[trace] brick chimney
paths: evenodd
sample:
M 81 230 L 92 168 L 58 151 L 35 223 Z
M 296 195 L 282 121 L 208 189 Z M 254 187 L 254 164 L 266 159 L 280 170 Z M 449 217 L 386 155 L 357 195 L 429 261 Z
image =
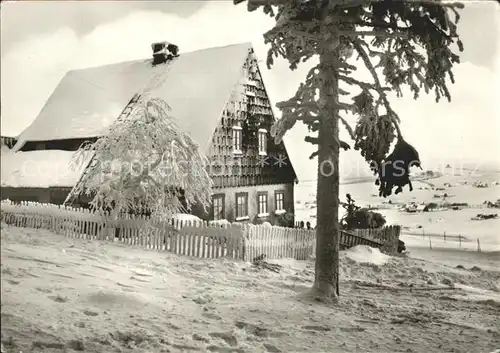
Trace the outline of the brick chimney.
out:
M 151 44 L 152 49 L 153 53 L 153 60 L 152 64 L 155 65 L 161 64 L 167 62 L 167 61 L 179 56 L 179 49 L 177 45 L 165 41 L 161 42 L 156 42 Z

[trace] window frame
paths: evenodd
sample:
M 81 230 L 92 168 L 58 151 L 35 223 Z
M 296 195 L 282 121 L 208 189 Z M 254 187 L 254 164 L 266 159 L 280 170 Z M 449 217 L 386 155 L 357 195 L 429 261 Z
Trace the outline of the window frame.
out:
M 213 220 L 220 220 L 225 219 L 225 194 L 213 194 L 212 197 L 212 216 Z M 222 218 L 216 218 L 216 214 L 215 199 L 221 199 L 221 210 Z
M 285 194 L 284 190 L 276 190 L 275 193 L 275 213 L 277 214 L 281 214 L 286 212 L 285 205 Z M 280 201 L 281 203 L 282 208 L 278 208 L 279 204 Z M 278 195 L 281 195 L 281 199 L 278 198 Z
M 259 155 L 267 155 L 267 130 L 262 128 L 258 130 L 258 151 Z
M 235 211 L 236 217 L 235 217 L 237 221 L 242 220 L 249 219 L 248 201 L 248 192 L 239 192 L 235 194 L 235 198 L 236 204 L 235 202 L 236 207 Z M 244 203 L 243 205 L 245 209 L 245 213 L 244 215 L 240 214 L 239 210 L 240 206 L 239 202 L 238 202 L 240 197 L 244 197 Z
M 258 217 L 265 217 L 269 215 L 269 201 L 268 192 L 266 191 L 262 191 L 257 193 L 257 203 Z M 265 198 L 265 210 L 261 210 L 261 197 L 264 196 Z
M 243 153 L 242 148 L 243 148 L 242 144 L 242 140 L 243 136 L 242 131 L 243 130 L 241 126 L 236 125 L 232 127 L 232 148 L 233 154 L 241 154 Z

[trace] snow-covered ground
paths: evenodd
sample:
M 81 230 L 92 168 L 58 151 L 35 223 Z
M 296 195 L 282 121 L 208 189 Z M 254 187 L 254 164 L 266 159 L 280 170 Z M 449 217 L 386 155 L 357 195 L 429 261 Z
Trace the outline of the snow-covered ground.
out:
M 120 245 L 62 237 L 43 230 L 13 228 L 2 223 L 1 240 L 2 309 L 1 314 L 2 345 L 6 352 L 155 352 L 445 352 L 489 353 L 500 346 L 500 270 L 486 267 L 494 258 L 484 258 L 486 253 L 477 253 L 458 263 L 464 268 L 456 268 L 448 249 L 430 252 L 435 258 L 426 260 L 382 255 L 378 250 L 360 246 L 341 253 L 341 299 L 338 305 L 329 306 L 306 299 L 302 294 L 312 286 L 315 263 L 290 260 L 276 261 L 283 266 L 280 273 L 255 268 L 248 264 L 227 260 L 198 259 Z
M 500 185 L 493 184 L 500 180 L 500 172 L 489 170 L 472 170 L 450 172 L 433 179 L 413 182 L 414 191 L 410 192 L 406 186 L 403 193 L 385 198 L 378 197 L 378 188 L 374 183 L 374 178 L 367 182 L 365 178 L 348 180 L 340 186 L 340 197 L 343 202 L 346 194 L 350 193 L 355 200 L 357 205 L 365 207 L 369 206 L 380 208 L 376 210 L 385 216 L 388 224 L 400 224 L 403 228 L 403 234 L 402 239 L 412 247 L 429 247 L 429 236 L 431 236 L 432 248 L 440 248 L 477 250 L 477 242 L 479 238 L 481 251 L 500 251 L 500 210 L 493 208 L 485 208 L 482 204 L 486 201 L 494 202 L 500 198 Z M 313 227 L 316 223 L 316 208 L 315 204 L 316 186 L 315 182 L 300 183 L 295 191 L 296 207 L 296 221 L 310 221 Z M 450 210 L 410 213 L 398 211 L 398 207 L 409 202 L 423 203 L 442 202 L 442 198 L 434 197 L 446 194 L 448 203 L 468 203 L 471 207 L 458 210 Z M 480 213 L 498 214 L 499 218 L 480 221 L 474 221 L 470 219 Z M 477 188 L 472 185 L 476 180 L 490 184 L 488 188 Z M 342 216 L 346 211 L 340 207 L 338 213 Z M 458 236 L 462 237 L 461 245 L 458 241 Z M 389 200 L 393 203 L 388 204 Z

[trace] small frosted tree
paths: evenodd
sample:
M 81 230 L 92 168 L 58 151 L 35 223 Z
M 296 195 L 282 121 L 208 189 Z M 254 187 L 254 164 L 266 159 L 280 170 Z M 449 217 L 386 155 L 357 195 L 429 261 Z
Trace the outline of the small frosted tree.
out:
M 319 64 L 313 67 L 293 97 L 277 104 L 283 115 L 273 126 L 272 132 L 277 142 L 281 141 L 285 133 L 299 120 L 308 125 L 310 132 L 318 132 L 316 137 L 307 136 L 305 140 L 314 144 L 319 148 L 310 158 L 318 157 L 317 204 L 317 244 L 315 278 L 313 293 L 317 298 L 335 299 L 339 293 L 338 283 L 339 225 L 338 219 L 339 197 L 339 148 L 348 149 L 351 145 L 339 139 L 339 122 L 343 125 L 354 142 L 354 146 L 370 165 L 375 174 L 380 196 L 385 197 L 391 194 L 395 187 L 398 194 L 406 184 L 412 189 L 408 171 L 412 165 L 420 166 L 419 156 L 416 150 L 404 140 L 399 127 L 400 118 L 390 105 L 387 93 L 394 90 L 400 98 L 404 88 L 408 88 L 416 100 L 422 90 L 426 93 L 434 92 L 437 102 L 443 96 L 451 100 L 446 80 L 454 81 L 452 70 L 454 64 L 459 62 L 459 57 L 452 49 L 454 44 L 463 51 L 457 32 L 458 10 L 464 5 L 436 0 L 247 0 L 248 10 L 254 11 L 262 7 L 265 13 L 277 19 L 275 26 L 264 34 L 265 43 L 270 45 L 267 60 L 268 69 L 272 66 L 275 57 L 281 57 L 289 61 L 291 70 L 313 57 L 319 57 Z M 372 77 L 364 81 L 352 77 L 359 65 L 364 66 Z M 344 113 L 354 114 L 358 119 L 355 127 L 349 126 Z M 390 147 L 395 139 L 394 150 L 389 154 Z M 246 0 L 233 0 L 236 5 Z
M 207 171 L 208 161 L 189 134 L 180 130 L 170 113 L 170 107 L 162 100 L 155 98 L 151 99 L 140 99 L 134 106 L 129 116 L 123 120 L 114 123 L 107 134 L 101 137 L 94 143 L 83 144 L 73 157 L 73 166 L 81 165 L 90 151 L 95 153 L 95 163 L 91 164 L 74 191 L 76 195 L 87 195 L 92 199 L 91 206 L 101 212 L 110 212 L 115 215 L 124 212 L 140 213 L 145 212 L 168 217 L 176 213 L 186 212 L 185 208 L 199 203 L 206 208 L 210 203 L 212 181 Z M 185 200 L 185 206 L 181 201 Z

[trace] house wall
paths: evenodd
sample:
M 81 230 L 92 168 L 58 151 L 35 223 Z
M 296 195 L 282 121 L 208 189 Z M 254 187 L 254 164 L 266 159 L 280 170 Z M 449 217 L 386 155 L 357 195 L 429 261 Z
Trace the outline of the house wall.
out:
M 6 187 L 2 187 L 0 190 L 2 200 L 9 199 L 12 201 L 31 201 L 43 203 L 50 203 L 50 190 L 47 188 L 20 188 Z
M 38 188 L 27 188 L 23 187 L 19 188 L 9 187 L 2 187 L 0 190 L 2 200 L 9 199 L 12 201 L 32 201 L 42 203 L 49 203 L 58 205 L 62 205 L 64 202 L 71 189 L 72 188 L 66 187 Z M 80 200 L 82 206 L 86 204 L 90 200 Z
M 94 137 L 88 137 L 90 138 L 66 139 L 46 141 L 28 141 L 21 147 L 20 151 L 51 150 L 77 151 L 84 143 L 95 143 L 98 139 Z
M 262 185 L 250 187 L 232 187 L 221 189 L 214 189 L 214 195 L 224 195 L 224 219 L 232 222 L 236 221 L 236 193 L 247 193 L 248 201 L 248 218 L 240 221 L 244 223 L 250 223 L 259 224 L 267 221 L 274 225 L 279 225 L 277 215 L 275 214 L 276 206 L 275 191 L 283 191 L 284 197 L 283 203 L 285 211 L 290 214 L 294 214 L 294 183 L 282 184 Z M 23 188 L 1 187 L 1 200 L 9 199 L 12 201 L 32 201 L 42 203 L 49 203 L 58 205 L 62 205 L 71 188 Z M 258 217 L 258 195 L 263 192 L 267 192 L 268 198 L 268 216 L 264 217 Z M 205 220 L 213 220 L 213 210 L 204 210 L 202 206 L 197 205 L 192 208 L 191 213 Z M 81 205 L 85 206 L 89 200 L 82 200 Z
M 283 184 L 261 185 L 249 187 L 231 187 L 220 189 L 214 189 L 214 195 L 224 195 L 224 219 L 232 222 L 236 221 L 236 194 L 241 193 L 247 193 L 248 197 L 248 219 L 241 220 L 241 222 L 259 224 L 267 221 L 276 226 L 278 222 L 275 212 L 276 201 L 275 196 L 275 191 L 283 191 L 284 195 L 284 209 L 289 213 L 294 214 L 294 183 Z M 258 217 L 258 195 L 263 192 L 267 192 L 268 198 L 268 217 Z M 201 206 L 192 207 L 191 213 L 203 219 L 208 220 L 213 219 L 213 211 L 204 212 Z

